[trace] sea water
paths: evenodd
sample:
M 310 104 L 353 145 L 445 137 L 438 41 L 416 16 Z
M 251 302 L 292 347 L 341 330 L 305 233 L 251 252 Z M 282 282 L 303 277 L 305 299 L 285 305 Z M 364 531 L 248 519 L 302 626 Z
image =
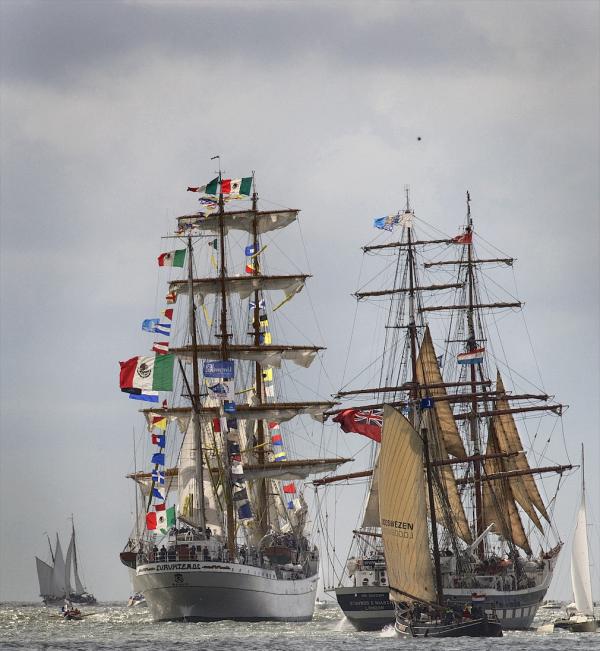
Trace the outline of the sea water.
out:
M 406 640 L 397 638 L 391 628 L 380 632 L 356 632 L 336 606 L 316 611 L 313 621 L 308 623 L 242 623 L 229 621 L 210 623 L 185 623 L 153 622 L 146 607 L 129 608 L 123 604 L 109 603 L 81 608 L 87 616 L 81 621 L 64 621 L 57 608 L 28 604 L 0 603 L 0 649 L 14 649 L 36 651 L 67 650 L 98 651 L 119 650 L 132 651 L 308 651 L 319 648 L 328 651 L 416 650 L 463 651 L 484 651 L 490 649 L 518 651 L 584 651 L 600 649 L 600 634 L 575 634 L 563 631 L 547 634 L 532 632 L 506 632 L 502 639 L 468 638 L 436 640 Z M 533 624 L 538 627 L 558 615 L 555 611 L 542 613 Z

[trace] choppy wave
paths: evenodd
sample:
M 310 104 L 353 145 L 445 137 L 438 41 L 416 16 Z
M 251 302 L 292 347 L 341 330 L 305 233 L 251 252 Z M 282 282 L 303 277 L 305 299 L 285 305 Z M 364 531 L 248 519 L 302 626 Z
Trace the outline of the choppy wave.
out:
M 110 651 L 114 650 L 135 651 L 308 651 L 321 648 L 327 651 L 365 651 L 393 649 L 425 651 L 431 649 L 442 651 L 486 651 L 490 649 L 509 649 L 513 651 L 585 651 L 600 650 L 600 634 L 573 634 L 563 631 L 550 634 L 539 634 L 534 631 L 506 633 L 503 639 L 400 640 L 389 632 L 355 632 L 336 607 L 317 611 L 311 623 L 243 623 L 230 621 L 210 623 L 154 623 L 146 608 L 127 608 L 124 604 L 108 603 L 85 608 L 86 618 L 81 621 L 64 621 L 56 608 L 47 608 L 30 604 L 0 604 L 0 649 L 13 649 L 33 651 L 77 650 L 86 651 Z M 544 613 L 536 623 L 542 625 L 552 614 Z

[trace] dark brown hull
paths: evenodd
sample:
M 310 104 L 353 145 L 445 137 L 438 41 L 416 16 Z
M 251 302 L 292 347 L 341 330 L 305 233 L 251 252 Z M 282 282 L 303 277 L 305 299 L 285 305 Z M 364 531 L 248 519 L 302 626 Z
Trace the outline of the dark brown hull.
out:
M 463 622 L 450 624 L 433 623 L 414 623 L 407 619 L 396 618 L 395 629 L 398 634 L 407 637 L 428 637 L 432 638 L 461 637 L 503 637 L 502 627 L 496 619 L 481 618 Z

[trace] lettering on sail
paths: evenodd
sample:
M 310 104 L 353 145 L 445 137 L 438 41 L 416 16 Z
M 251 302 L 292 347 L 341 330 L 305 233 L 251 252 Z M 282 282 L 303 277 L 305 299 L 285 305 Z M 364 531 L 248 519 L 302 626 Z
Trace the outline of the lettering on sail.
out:
M 389 532 L 394 536 L 408 539 L 412 539 L 413 537 L 414 524 L 411 522 L 401 521 L 382 518 L 381 521 L 382 526 L 392 530 Z

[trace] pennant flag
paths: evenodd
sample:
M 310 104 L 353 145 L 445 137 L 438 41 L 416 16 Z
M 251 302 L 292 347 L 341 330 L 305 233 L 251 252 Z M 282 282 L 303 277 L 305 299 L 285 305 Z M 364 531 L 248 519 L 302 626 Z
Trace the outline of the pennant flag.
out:
M 160 267 L 164 267 L 168 266 L 173 267 L 183 267 L 185 262 L 186 249 L 182 249 L 173 251 L 162 253 L 158 256 L 158 264 Z
M 275 429 L 279 427 L 279 423 L 271 421 L 272 422 L 268 422 L 268 429 Z
M 157 530 L 164 534 L 166 534 L 171 527 L 175 526 L 176 521 L 175 506 L 165 509 L 165 505 L 155 505 L 155 512 L 149 512 L 146 516 L 146 521 L 147 529 L 153 531 Z
M 166 430 L 167 426 L 167 420 L 166 416 L 153 416 L 151 426 L 162 430 Z
M 268 381 L 269 382 L 273 381 L 273 369 L 269 367 L 270 368 L 263 369 L 262 373 L 262 377 L 264 381 Z
M 153 497 L 164 501 L 165 499 L 164 488 L 162 492 L 161 493 L 161 489 L 154 487 L 152 490 L 152 495 Z
M 236 418 L 227 418 L 226 421 L 227 426 L 228 430 L 237 430 L 238 428 L 238 422 Z
M 228 454 L 232 455 L 233 454 L 239 454 L 240 452 L 240 446 L 238 442 L 232 441 L 228 441 Z
M 457 354 L 457 360 L 458 364 L 464 364 L 462 365 L 471 364 L 479 364 L 483 362 L 483 360 L 485 349 L 483 348 L 478 348 L 468 352 Z
M 275 451 L 274 453 L 274 457 L 275 461 L 281 461 L 285 460 L 287 455 L 286 455 L 285 451 Z
M 252 245 L 246 246 L 245 249 L 245 255 L 249 257 L 255 255 L 258 249 L 253 243 Z
M 273 384 L 267 384 L 264 386 L 265 396 L 265 397 L 274 398 L 275 396 L 275 392 Z
M 163 434 L 152 434 L 151 438 L 152 440 L 152 444 L 159 446 L 161 449 L 165 447 L 165 442 L 166 436 Z
M 279 433 L 277 434 L 272 434 L 271 437 L 271 441 L 273 445 L 283 445 L 282 437 Z
M 165 475 L 164 471 L 154 470 L 152 472 L 152 481 L 157 484 L 162 485 L 166 484 L 165 483 Z
M 259 318 L 260 326 L 266 328 L 269 326 L 268 316 L 264 314 L 260 315 L 259 314 Z
M 294 503 L 291 499 L 289 502 L 288 500 L 287 507 L 290 511 L 291 510 L 294 508 Z
M 170 291 L 165 297 L 167 304 L 172 304 L 176 303 L 177 295 L 176 291 Z
M 233 462 L 231 465 L 231 471 L 232 475 L 234 475 L 238 476 L 243 475 L 243 467 L 241 463 L 237 462 Z
M 444 354 L 437 356 L 436 357 L 438 365 L 440 368 L 443 367 L 443 362 Z
M 389 215 L 379 218 L 374 219 L 373 225 L 377 228 L 383 230 L 392 231 L 395 225 L 400 222 L 400 218 L 398 214 L 394 215 Z
M 165 355 L 143 356 L 134 357 L 124 362 L 120 362 L 120 387 L 123 392 L 139 394 L 143 392 L 162 391 L 173 391 L 173 372 L 175 355 L 171 354 Z
M 218 249 L 218 239 L 216 238 L 208 242 L 208 245 L 214 249 L 216 252 Z
M 146 392 L 148 393 L 129 393 L 129 397 L 130 399 L 146 401 L 147 402 L 153 402 L 158 403 L 159 399 L 158 393 Z
M 260 333 L 259 340 L 261 344 L 268 345 L 272 343 L 272 340 L 271 333 L 267 332 L 263 333 Z
M 153 344 L 152 351 L 158 353 L 156 354 L 162 355 L 167 354 L 169 349 L 169 342 L 167 341 L 165 342 L 154 342 Z
M 248 274 L 253 274 L 255 269 L 254 265 L 253 265 L 250 263 L 246 263 L 245 272 Z
M 367 437 L 377 442 L 381 442 L 381 431 L 383 420 L 383 410 L 379 409 L 369 410 L 351 409 L 347 409 L 342 411 L 333 418 L 333 422 L 339 423 L 343 431 L 347 433 L 352 432 L 358 433 Z
M 472 232 L 465 232 L 454 237 L 451 241 L 456 244 L 472 244 Z
M 265 301 L 264 299 L 260 299 L 258 303 L 259 309 L 265 309 Z M 249 308 L 250 310 L 254 310 L 256 306 L 256 303 L 252 301 L 249 301 Z
M 242 504 L 238 509 L 238 520 L 251 519 L 253 518 L 251 507 L 249 502 Z
M 153 332 L 161 335 L 168 336 L 170 335 L 171 327 L 171 323 L 158 323 L 155 327 L 154 331 Z
M 239 179 L 223 179 L 221 182 L 221 192 L 224 194 L 232 194 L 248 196 L 250 194 L 252 181 L 252 176 Z
M 284 484 L 283 487 L 283 492 L 285 493 L 292 494 L 296 492 L 296 490 L 294 482 L 290 482 L 292 483 Z
M 156 327 L 159 323 L 160 319 L 156 318 L 157 319 L 147 319 L 143 320 L 142 325 L 142 330 L 147 332 L 154 333 Z
M 173 316 L 173 312 L 174 312 L 173 308 L 168 308 L 164 310 L 160 313 L 167 319 L 170 321 L 172 320 Z
M 214 418 L 212 419 L 213 431 L 216 433 L 220 433 L 221 431 L 220 419 L 218 418 Z

